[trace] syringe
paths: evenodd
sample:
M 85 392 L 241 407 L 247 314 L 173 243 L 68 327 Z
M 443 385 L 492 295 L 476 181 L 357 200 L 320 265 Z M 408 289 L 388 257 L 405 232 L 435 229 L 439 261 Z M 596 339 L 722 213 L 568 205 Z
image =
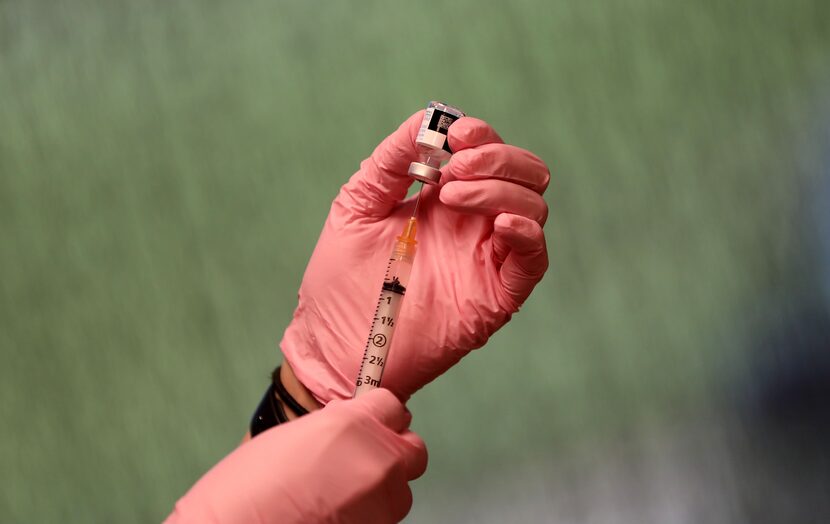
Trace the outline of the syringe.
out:
M 412 216 L 408 220 L 401 234 L 397 238 L 390 256 L 365 349 L 361 365 L 356 382 L 355 397 L 367 391 L 380 387 L 382 377 L 408 283 L 416 251 L 416 214 L 421 194 L 420 190 Z
M 452 154 L 447 139 L 449 126 L 465 114 L 459 109 L 441 102 L 431 101 L 427 107 L 415 143 L 419 159 L 410 163 L 408 175 L 422 183 L 413 212 L 395 244 L 389 260 L 359 372 L 356 380 L 355 397 L 367 391 L 380 387 L 382 377 L 409 279 L 416 250 L 416 216 L 424 183 L 437 186 L 441 177 L 440 167 Z

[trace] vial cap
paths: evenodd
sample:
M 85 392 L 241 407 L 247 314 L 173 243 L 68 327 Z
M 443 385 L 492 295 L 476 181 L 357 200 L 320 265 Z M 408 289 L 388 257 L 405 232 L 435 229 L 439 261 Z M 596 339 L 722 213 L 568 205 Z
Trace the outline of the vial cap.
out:
M 419 162 L 412 162 L 409 167 L 408 175 L 418 180 L 431 185 L 437 185 L 441 178 L 441 174 L 440 170 Z

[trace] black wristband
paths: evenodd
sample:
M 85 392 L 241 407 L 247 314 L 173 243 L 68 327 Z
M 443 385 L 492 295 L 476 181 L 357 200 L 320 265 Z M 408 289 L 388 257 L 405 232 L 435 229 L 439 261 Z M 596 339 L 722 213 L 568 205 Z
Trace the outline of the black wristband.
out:
M 281 366 L 279 366 L 272 372 L 272 384 L 279 398 L 299 417 L 308 414 L 308 410 L 301 405 L 290 395 L 281 382 L 280 375 Z
M 272 373 L 272 381 L 252 417 L 249 427 L 251 438 L 270 428 L 288 421 L 288 418 L 283 407 L 282 403 L 286 404 L 298 417 L 308 414 L 308 410 L 301 405 L 290 395 L 283 385 L 280 378 L 280 365 Z
M 288 419 L 282 406 L 276 399 L 274 385 L 273 383 L 268 387 L 252 418 L 249 427 L 251 438 L 270 428 L 288 421 Z

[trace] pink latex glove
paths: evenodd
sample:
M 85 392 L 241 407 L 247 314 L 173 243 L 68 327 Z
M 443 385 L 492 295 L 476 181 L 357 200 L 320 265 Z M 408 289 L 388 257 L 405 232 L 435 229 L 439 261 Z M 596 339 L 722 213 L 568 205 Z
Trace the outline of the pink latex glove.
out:
M 411 394 L 447 370 L 471 350 L 482 346 L 522 305 L 549 266 L 542 226 L 549 211 L 542 196 L 551 175 L 542 160 L 524 149 L 504 144 L 498 134 L 484 121 L 466 116 L 449 126 L 448 139 L 454 155 L 444 169 L 440 187 L 425 185 L 418 213 L 418 250 L 381 384 L 405 401 Z M 407 175 L 409 163 L 418 159 L 414 143 L 424 111 L 414 114 L 376 148 L 337 195 L 301 283 L 298 306 L 281 342 L 282 351 L 300 381 L 321 402 L 351 397 L 387 262 L 394 240 L 413 210 L 414 198 L 404 200 L 413 179 Z
M 422 475 L 426 468 L 427 454 L 423 441 L 415 434 L 406 430 L 412 417 L 389 390 L 377 389 L 353 400 L 333 402 L 321 410 L 266 431 L 242 445 L 206 473 L 177 503 L 173 512 L 165 522 L 169 524 L 198 523 L 251 523 L 398 523 L 408 513 L 412 503 L 412 495 L 407 482 Z

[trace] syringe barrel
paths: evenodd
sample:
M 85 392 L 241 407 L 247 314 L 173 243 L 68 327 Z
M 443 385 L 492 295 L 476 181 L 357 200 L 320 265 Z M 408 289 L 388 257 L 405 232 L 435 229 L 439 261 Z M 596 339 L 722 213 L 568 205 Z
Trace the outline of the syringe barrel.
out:
M 398 285 L 404 289 L 401 292 L 402 296 L 405 292 L 405 289 L 408 285 L 409 278 L 411 273 L 413 261 L 413 256 L 414 246 L 407 246 L 408 253 L 402 253 L 397 249 L 393 252 L 388 270 L 384 280 L 384 286 L 391 285 Z
M 377 306 L 373 317 L 371 330 L 366 345 L 363 358 L 356 382 L 355 397 L 367 391 L 380 387 L 382 377 L 393 338 L 412 268 L 415 251 L 415 243 L 399 239 L 390 257 Z

